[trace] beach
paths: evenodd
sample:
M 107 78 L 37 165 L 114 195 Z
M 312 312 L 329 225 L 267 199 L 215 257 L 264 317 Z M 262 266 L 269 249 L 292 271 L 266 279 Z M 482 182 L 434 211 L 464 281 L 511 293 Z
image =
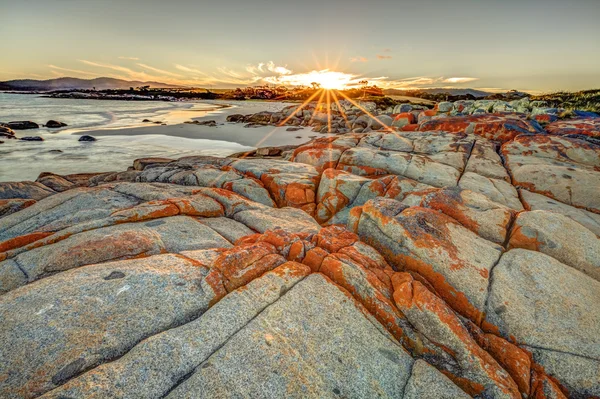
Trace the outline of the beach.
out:
M 207 155 L 224 157 L 237 152 L 247 151 L 257 147 L 302 144 L 317 134 L 306 128 L 298 131 L 287 131 L 285 127 L 266 126 L 247 128 L 240 124 L 226 122 L 227 116 L 236 113 L 249 114 L 261 111 L 276 111 L 290 104 L 279 102 L 248 101 L 154 102 L 101 101 L 93 100 L 52 99 L 31 95 L 8 95 L 3 93 L 4 106 L 0 108 L 0 121 L 19 120 L 31 120 L 41 124 L 52 118 L 70 125 L 61 129 L 49 129 L 45 128 L 16 131 L 17 137 L 40 136 L 45 141 L 1 140 L 5 143 L 0 145 L 0 181 L 35 180 L 43 171 L 60 174 L 102 172 L 121 170 L 130 165 L 134 159 L 145 157 L 163 157 L 176 158 L 193 155 Z M 19 110 L 9 105 L 14 98 L 23 103 L 32 104 Z M 215 120 L 217 126 L 189 124 L 184 121 L 202 121 Z M 93 142 L 78 142 L 81 135 L 90 135 L 97 139 Z M 152 122 L 143 122 L 144 118 Z

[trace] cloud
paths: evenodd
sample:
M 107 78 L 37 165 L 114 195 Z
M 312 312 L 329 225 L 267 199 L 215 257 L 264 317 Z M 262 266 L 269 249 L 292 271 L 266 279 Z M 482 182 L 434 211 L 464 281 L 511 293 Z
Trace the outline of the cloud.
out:
M 193 73 L 197 74 L 206 75 L 205 73 L 193 68 L 190 68 L 179 64 L 175 64 L 175 68 L 184 72 Z
M 379 55 L 378 53 L 377 58 L 377 59 L 382 60 L 392 59 L 394 57 L 385 55 Z
M 478 78 L 468 77 L 452 77 L 442 80 L 442 82 L 447 83 L 466 83 L 478 80 Z
M 182 75 L 170 72 L 153 67 L 145 64 L 139 63 L 137 63 L 137 65 L 143 68 L 165 75 L 175 77 L 182 77 Z
M 265 63 L 262 62 L 256 65 L 247 65 L 245 69 L 248 72 L 253 75 L 259 75 L 267 72 L 271 72 L 280 75 L 288 75 L 293 72 L 285 66 L 278 66 L 272 61 Z
M 97 76 L 97 74 L 88 71 L 88 72 L 80 70 L 64 68 L 50 64 L 48 67 L 54 70 L 56 70 L 52 73 L 60 71 L 87 75 L 93 76 Z
M 352 57 L 350 58 L 350 62 L 367 62 L 368 60 L 367 58 L 360 56 L 356 56 L 358 57 Z
M 133 57 L 119 56 L 118 58 L 124 60 L 128 60 L 137 61 L 140 59 L 137 57 Z

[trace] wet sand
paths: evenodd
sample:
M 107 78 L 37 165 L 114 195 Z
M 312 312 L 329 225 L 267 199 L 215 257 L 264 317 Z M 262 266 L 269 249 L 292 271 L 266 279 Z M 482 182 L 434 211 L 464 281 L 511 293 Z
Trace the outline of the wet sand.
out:
M 130 136 L 163 135 L 173 137 L 173 141 L 177 138 L 213 140 L 224 141 L 250 147 L 278 146 L 300 144 L 309 141 L 313 136 L 322 136 L 307 127 L 297 131 L 286 131 L 287 127 L 264 126 L 260 127 L 245 128 L 243 124 L 226 122 L 226 117 L 233 114 L 249 114 L 267 110 L 274 111 L 292 104 L 286 103 L 262 102 L 238 102 L 229 107 L 210 112 L 203 116 L 193 118 L 193 120 L 204 121 L 213 120 L 217 122 L 216 127 L 183 123 L 165 126 L 152 124 L 143 127 L 95 130 L 90 132 L 77 132 L 76 135 L 89 134 L 96 137 L 109 136 Z M 222 104 L 215 102 L 211 102 L 215 104 Z

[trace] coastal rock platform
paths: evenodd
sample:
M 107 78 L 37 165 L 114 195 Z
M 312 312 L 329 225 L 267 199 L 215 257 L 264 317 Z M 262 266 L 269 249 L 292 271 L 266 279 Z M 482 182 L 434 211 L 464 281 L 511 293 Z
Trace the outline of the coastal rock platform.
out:
M 272 158 L 231 158 L 195 157 L 137 160 L 129 171 L 67 176 L 44 174 L 35 182 L 0 184 L 0 398 L 191 398 L 208 397 L 579 398 L 600 397 L 600 154 L 594 122 L 557 122 L 543 128 L 517 116 L 452 116 L 424 121 L 413 131 L 382 130 L 319 138 Z

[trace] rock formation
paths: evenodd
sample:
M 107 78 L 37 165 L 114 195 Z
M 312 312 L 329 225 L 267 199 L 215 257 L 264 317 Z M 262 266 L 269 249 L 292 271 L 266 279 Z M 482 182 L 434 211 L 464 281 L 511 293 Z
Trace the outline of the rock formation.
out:
M 226 158 L 137 159 L 130 171 L 66 176 L 43 174 L 36 182 L 0 183 L 0 364 L 0 398 L 173 398 L 226 397 L 583 398 L 600 396 L 600 155 L 596 120 L 557 121 L 543 127 L 519 115 L 485 115 L 432 118 L 407 131 L 380 131 L 319 138 L 275 158 Z M 415 125 L 417 120 L 403 115 L 395 127 Z

